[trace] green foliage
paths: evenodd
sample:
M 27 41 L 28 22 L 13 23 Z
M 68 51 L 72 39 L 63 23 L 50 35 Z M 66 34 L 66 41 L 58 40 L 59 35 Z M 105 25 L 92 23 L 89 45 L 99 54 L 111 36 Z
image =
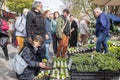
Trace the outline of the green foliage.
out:
M 114 45 L 113 44 L 113 41 L 110 40 L 106 43 L 110 46 Z
M 32 4 L 34 0 L 28 0 L 30 1 L 26 0 L 8 0 L 8 5 L 7 5 L 11 11 L 18 13 L 22 13 L 23 9 L 26 8 L 31 9 L 32 5 Z
M 53 58 L 53 61 L 67 61 L 67 58 L 63 58 L 59 57 L 61 58 Z
M 113 55 L 107 54 L 97 54 L 96 56 L 95 54 L 95 58 L 97 61 L 97 65 L 100 69 L 101 70 L 105 70 L 118 71 L 120 70 L 120 60 L 119 60 L 115 57 Z
M 93 10 L 95 6 L 96 8 L 96 5 L 92 4 L 89 3 L 89 0 L 62 0 L 65 5 L 70 9 L 72 14 L 77 18 L 81 19 L 83 16 L 84 15 L 88 15 L 92 20 L 94 16 L 90 16 L 93 15 Z
M 75 63 L 77 71 L 86 72 L 90 71 L 88 72 L 97 71 L 98 71 L 98 69 L 96 65 L 95 65 L 97 61 L 94 59 L 93 60 L 91 54 L 78 54 L 72 57 L 73 63 L 74 65 Z
M 118 71 L 120 70 L 120 60 L 116 58 L 116 56 L 111 55 L 113 54 L 107 54 L 95 53 L 91 53 L 93 54 L 87 53 L 89 54 L 76 54 L 76 55 L 72 57 L 73 63 L 76 67 L 77 71 L 86 72 L 92 72 L 101 70 L 105 70 Z
M 108 50 L 108 51 L 118 58 L 120 59 L 120 47 L 112 46 L 113 47 L 109 47 Z

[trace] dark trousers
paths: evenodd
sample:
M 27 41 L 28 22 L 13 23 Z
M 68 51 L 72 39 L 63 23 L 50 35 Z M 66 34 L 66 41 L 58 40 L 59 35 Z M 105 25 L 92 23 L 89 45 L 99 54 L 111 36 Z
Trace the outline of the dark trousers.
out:
M 53 48 L 55 55 L 57 51 L 57 43 L 58 39 L 55 32 L 53 33 L 52 34 L 53 44 Z
M 71 33 L 71 36 L 69 42 L 70 43 L 70 47 L 77 47 L 77 36 L 78 38 L 77 33 Z
M 46 58 L 45 54 L 46 52 L 45 42 L 39 47 L 38 52 L 40 55 L 42 59 Z
M 8 52 L 7 45 L 6 45 L 2 47 L 5 57 L 8 57 Z

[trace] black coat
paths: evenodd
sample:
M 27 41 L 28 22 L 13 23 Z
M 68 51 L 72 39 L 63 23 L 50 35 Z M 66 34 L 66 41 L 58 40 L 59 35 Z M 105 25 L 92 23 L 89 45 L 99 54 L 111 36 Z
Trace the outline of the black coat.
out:
M 71 24 L 71 29 L 74 28 L 75 29 L 72 33 L 71 31 L 70 42 L 70 47 L 76 47 L 77 45 L 77 39 L 78 33 L 77 35 L 78 31 L 77 33 L 78 27 L 77 23 L 74 19 Z
M 28 14 L 26 18 L 26 27 L 27 37 L 33 37 L 31 36 L 35 34 L 40 35 L 44 38 L 46 33 L 45 24 L 44 18 L 41 12 L 30 11 L 29 13 L 28 11 Z
M 21 75 L 18 75 L 18 80 L 33 80 L 36 75 L 38 74 L 40 67 L 39 66 L 39 62 L 43 61 L 41 60 L 41 56 L 37 53 L 39 52 L 36 52 L 33 46 L 29 43 L 27 43 L 26 45 L 25 43 L 26 50 L 25 48 L 22 54 L 23 59 L 28 63 L 28 66 Z
M 8 44 L 9 40 L 9 37 L 7 32 L 0 29 L 0 46 L 2 46 L 2 47 Z

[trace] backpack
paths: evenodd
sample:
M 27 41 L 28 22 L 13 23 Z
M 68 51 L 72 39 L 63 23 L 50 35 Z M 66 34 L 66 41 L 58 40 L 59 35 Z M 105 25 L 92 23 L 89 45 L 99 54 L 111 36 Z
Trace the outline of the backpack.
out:
M 9 29 L 9 25 L 8 24 L 5 20 L 1 19 L 0 20 L 0 26 L 3 31 L 7 31 Z

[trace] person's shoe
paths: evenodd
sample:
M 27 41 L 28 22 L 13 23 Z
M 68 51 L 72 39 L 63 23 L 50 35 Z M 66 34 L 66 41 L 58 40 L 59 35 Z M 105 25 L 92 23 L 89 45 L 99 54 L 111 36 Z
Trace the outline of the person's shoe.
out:
M 9 59 L 9 57 L 6 57 L 5 60 L 8 61 Z

